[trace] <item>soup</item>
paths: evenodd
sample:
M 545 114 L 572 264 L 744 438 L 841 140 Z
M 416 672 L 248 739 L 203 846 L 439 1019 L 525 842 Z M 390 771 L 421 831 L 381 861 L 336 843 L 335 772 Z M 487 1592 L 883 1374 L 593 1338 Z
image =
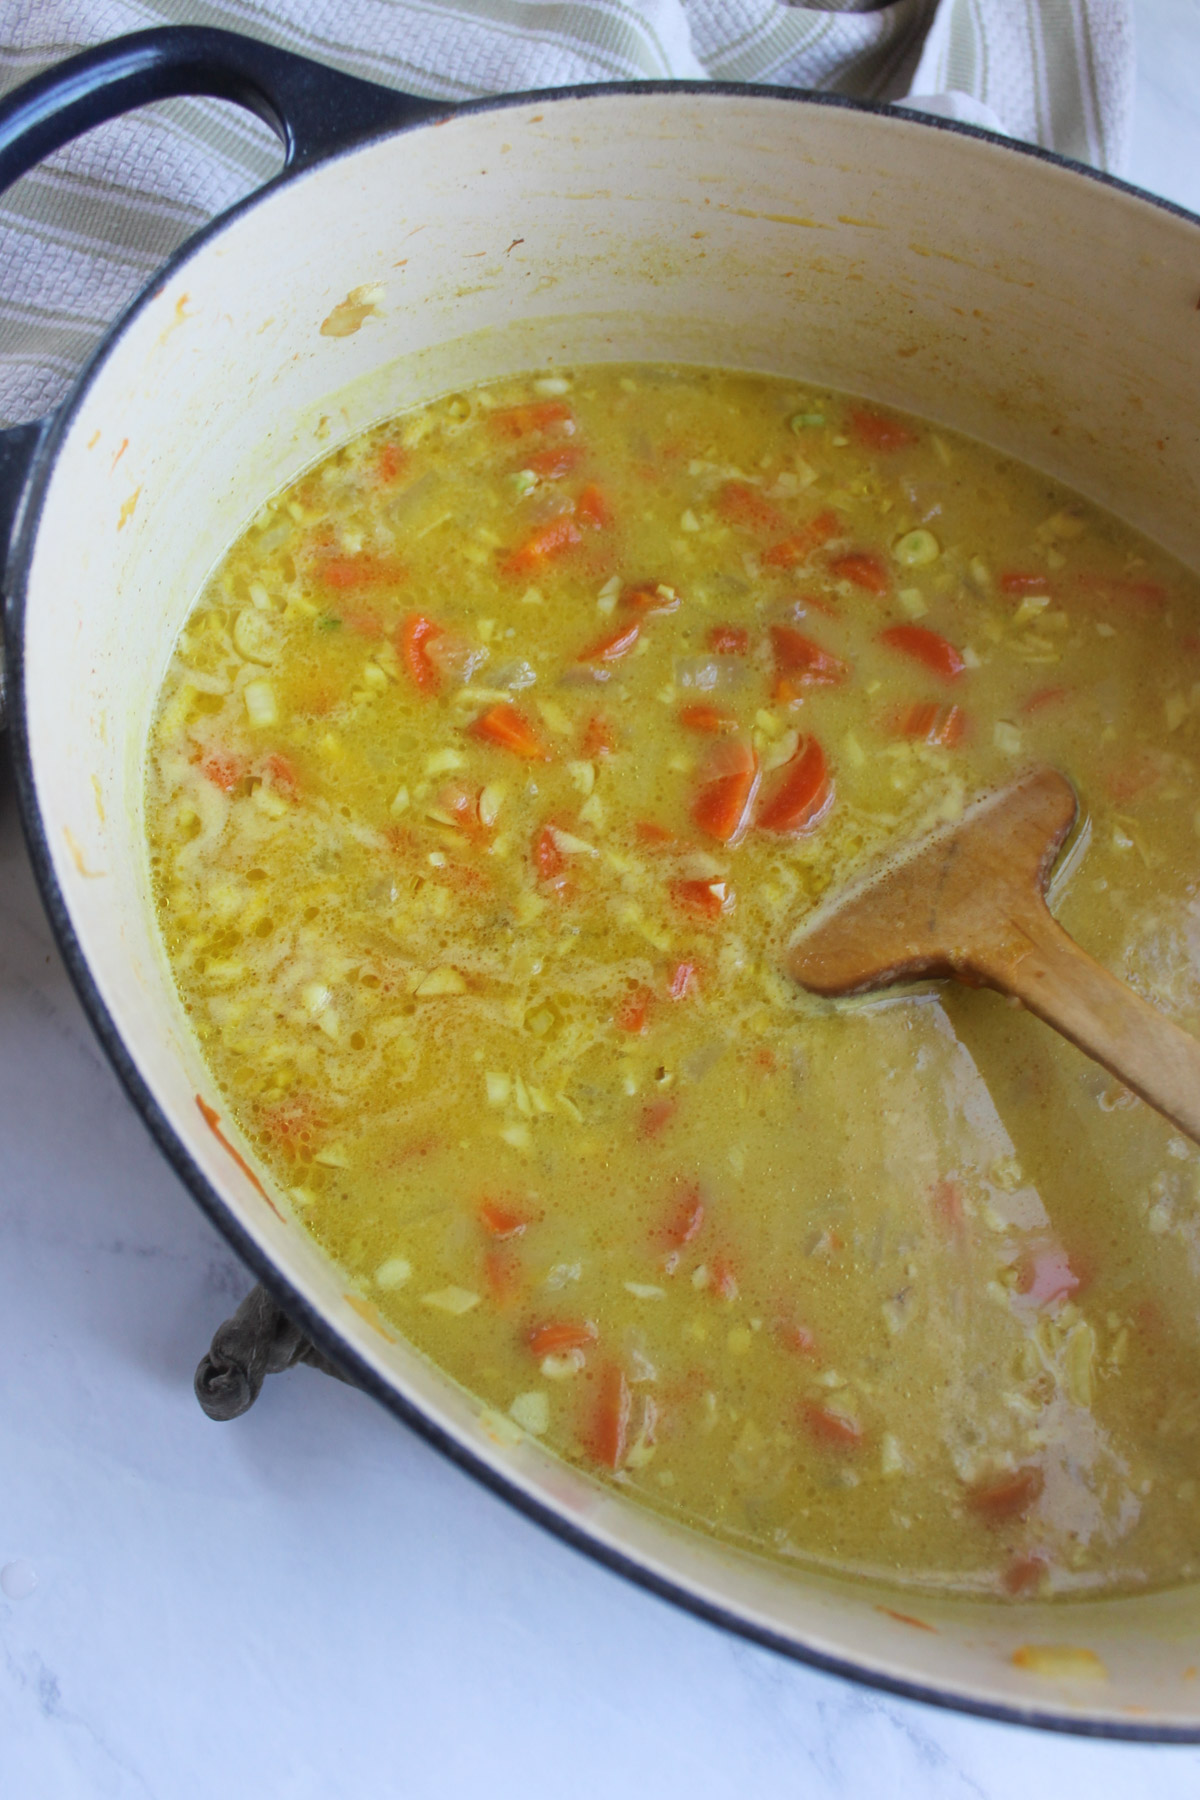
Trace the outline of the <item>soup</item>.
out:
M 438 401 L 344 445 L 265 506 L 213 575 L 177 643 L 151 738 L 146 812 L 161 928 L 177 986 L 218 1088 L 273 1185 L 372 1306 L 506 1422 L 655 1507 L 768 1556 L 964 1592 L 1019 1596 L 1122 1590 L 1194 1575 L 1200 1443 L 1196 1388 L 1200 1157 L 1170 1126 L 1042 1025 L 991 994 L 924 987 L 841 1004 L 803 994 L 781 972 L 786 945 L 811 908 L 887 848 L 959 816 L 971 795 L 1045 761 L 1075 781 L 1085 821 L 1053 892 L 1058 916 L 1079 941 L 1187 1028 L 1200 1023 L 1200 821 L 1193 782 L 1200 675 L 1197 579 L 1110 517 L 983 447 L 847 397 L 764 377 L 671 367 L 609 366 L 518 379 Z

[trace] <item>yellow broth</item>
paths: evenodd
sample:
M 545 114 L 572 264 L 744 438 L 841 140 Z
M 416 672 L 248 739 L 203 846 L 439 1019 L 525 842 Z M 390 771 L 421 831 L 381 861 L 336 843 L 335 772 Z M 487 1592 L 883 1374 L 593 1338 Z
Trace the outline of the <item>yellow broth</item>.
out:
M 1196 579 L 1116 521 L 986 448 L 833 393 L 750 375 L 631 365 L 532 377 L 441 400 L 340 448 L 264 508 L 215 573 L 180 635 L 152 735 L 146 807 L 161 926 L 174 975 L 218 1089 L 282 1194 L 354 1283 L 412 1342 L 512 1424 L 657 1508 L 766 1554 L 948 1589 L 1010 1595 L 1125 1589 L 1194 1575 L 1200 1445 L 1196 1393 L 1200 1165 L 1195 1148 L 1044 1026 L 988 993 L 925 991 L 835 1005 L 799 993 L 780 972 L 784 944 L 817 900 L 889 846 L 960 814 L 971 794 L 1044 760 L 1076 782 L 1088 825 L 1056 906 L 1078 940 L 1187 1028 L 1200 1023 L 1195 764 L 1200 677 Z

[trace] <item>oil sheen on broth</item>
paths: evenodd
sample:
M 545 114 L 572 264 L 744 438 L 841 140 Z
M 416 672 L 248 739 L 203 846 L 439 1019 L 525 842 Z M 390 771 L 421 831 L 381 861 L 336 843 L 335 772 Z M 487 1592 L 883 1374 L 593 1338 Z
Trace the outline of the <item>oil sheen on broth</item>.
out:
M 266 505 L 214 574 L 179 639 L 153 732 L 146 807 L 161 926 L 178 988 L 225 1102 L 283 1195 L 359 1289 L 419 1348 L 514 1425 L 650 1504 L 762 1553 L 948 1589 L 1013 1596 L 1122 1589 L 1196 1572 L 1200 1158 L 1168 1125 L 1039 1023 L 989 993 L 932 991 L 835 1006 L 800 994 L 779 972 L 784 942 L 820 896 L 889 844 L 956 816 L 971 793 L 1045 760 L 1076 781 L 1091 837 L 1056 903 L 1063 922 L 1091 951 L 1187 1028 L 1200 1026 L 1197 580 L 1114 520 L 983 447 L 832 393 L 742 374 L 630 365 L 533 376 L 431 403 L 342 447 Z

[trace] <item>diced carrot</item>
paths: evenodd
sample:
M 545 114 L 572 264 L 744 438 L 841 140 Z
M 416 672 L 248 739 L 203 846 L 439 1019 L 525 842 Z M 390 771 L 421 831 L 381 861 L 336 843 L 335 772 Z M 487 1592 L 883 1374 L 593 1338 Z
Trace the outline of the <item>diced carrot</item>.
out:
M 424 614 L 410 614 L 398 628 L 398 649 L 403 666 L 416 687 L 422 692 L 432 696 L 438 692 L 441 684 L 438 670 L 429 657 L 428 651 L 430 643 L 441 635 L 441 628 Z
M 576 504 L 576 518 L 595 529 L 604 529 L 612 523 L 613 515 L 611 504 L 607 496 L 597 484 L 588 484 L 579 495 Z
M 625 1461 L 632 1403 L 630 1389 L 623 1370 L 616 1364 L 608 1364 L 600 1371 L 598 1391 L 587 1438 L 587 1447 L 596 1462 L 616 1473 Z
M 808 1328 L 794 1321 L 788 1320 L 779 1320 L 775 1327 L 775 1335 L 784 1346 L 795 1354 L 807 1357 L 817 1357 L 817 1348 L 815 1336 Z
M 825 815 L 833 801 L 834 791 L 823 750 L 815 737 L 807 737 L 789 762 L 782 768 L 765 794 L 755 821 L 759 829 L 790 835 L 798 835 L 814 828 Z
M 385 485 L 394 482 L 405 470 L 410 460 L 409 454 L 403 446 L 393 441 L 385 441 L 378 450 L 375 461 L 375 472 L 377 481 Z
M 707 703 L 693 703 L 680 708 L 679 721 L 687 729 L 710 735 L 719 735 L 737 728 L 737 718 Z
M 936 729 L 943 710 L 936 701 L 913 703 L 897 716 L 895 723 L 899 735 L 920 740 L 929 740 Z
M 510 575 L 530 574 L 548 560 L 553 559 L 581 541 L 581 533 L 570 514 L 561 514 L 538 528 L 524 543 L 501 558 L 500 566 L 503 572 Z
M 480 790 L 461 783 L 454 783 L 443 787 L 438 796 L 438 804 L 441 810 L 449 814 L 457 828 L 474 841 L 485 841 L 491 838 L 491 830 L 479 817 Z
M 532 452 L 522 459 L 521 468 L 527 468 L 543 480 L 553 480 L 573 471 L 584 455 L 583 446 L 562 442 Z
M 640 842 L 647 845 L 663 845 L 673 841 L 673 834 L 665 827 L 654 821 L 645 820 L 637 822 L 635 826 L 635 834 Z
M 800 602 L 801 608 L 814 610 L 826 617 L 833 619 L 838 619 L 842 617 L 842 609 L 833 601 L 822 595 L 809 591 L 802 596 Z
M 732 907 L 733 899 L 724 881 L 707 881 L 700 879 L 678 879 L 670 884 L 670 897 L 675 904 L 685 910 L 697 913 L 711 919 L 717 918 Z
M 610 722 L 600 715 L 593 715 L 586 723 L 582 743 L 582 753 L 585 758 L 592 759 L 610 755 L 615 751 L 616 745 L 615 733 Z
M 508 750 L 524 760 L 549 760 L 549 755 L 528 719 L 509 703 L 499 703 L 480 716 L 467 728 L 470 735 L 482 741 Z
M 1022 713 L 1028 715 L 1033 714 L 1048 706 L 1054 705 L 1066 698 L 1069 690 L 1061 686 L 1052 686 L 1037 690 L 1024 701 L 1021 708 Z
M 328 1122 L 314 1096 L 305 1092 L 292 1092 L 282 1099 L 262 1107 L 257 1114 L 259 1130 L 268 1141 L 290 1158 L 310 1150 L 324 1138 L 328 1130 Z
M 504 1240 L 520 1236 L 527 1230 L 529 1220 L 494 1198 L 484 1198 L 477 1207 L 477 1217 L 484 1230 L 493 1238 Z
M 890 627 L 879 634 L 879 641 L 889 648 L 918 662 L 943 679 L 956 679 L 962 674 L 966 666 L 963 656 L 957 647 L 942 635 L 925 627 L 913 624 L 903 624 Z
M 210 750 L 200 759 L 199 766 L 202 774 L 212 783 L 226 793 L 233 793 L 248 776 L 249 768 L 246 759 L 229 752 L 218 750 Z
M 917 436 L 911 429 L 898 420 L 867 409 L 857 409 L 851 414 L 848 422 L 852 433 L 861 443 L 870 448 L 886 451 L 894 451 L 917 443 Z
M 831 559 L 829 566 L 831 572 L 836 578 L 846 580 L 866 591 L 880 597 L 886 596 L 890 590 L 891 583 L 887 568 L 881 557 L 870 552 L 849 552 Z
M 627 995 L 618 1005 L 614 1018 L 614 1023 L 618 1029 L 630 1034 L 640 1034 L 645 1031 L 653 998 L 651 990 L 645 987 L 638 987 Z
M 960 1232 L 964 1223 L 964 1216 L 961 1185 L 951 1178 L 944 1178 L 933 1185 L 930 1194 L 931 1209 L 938 1224 L 948 1235 Z
M 273 752 L 264 757 L 261 767 L 263 775 L 274 789 L 292 800 L 298 799 L 301 791 L 301 783 L 294 765 L 287 756 L 279 752 Z
M 487 898 L 493 891 L 494 883 L 491 873 L 481 869 L 474 863 L 450 861 L 436 870 L 435 881 L 475 900 Z
M 794 534 L 770 547 L 763 555 L 762 561 L 765 566 L 790 570 L 805 562 L 819 546 L 811 543 L 804 534 Z
M 521 1263 L 511 1246 L 498 1244 L 488 1247 L 484 1257 L 484 1282 L 489 1298 L 497 1308 L 510 1307 L 520 1295 L 524 1282 L 524 1274 Z
M 900 735 L 949 748 L 955 747 L 962 741 L 966 727 L 966 714 L 956 705 L 944 706 L 934 702 L 921 702 L 911 705 L 897 722 Z
M 315 566 L 319 578 L 326 586 L 342 591 L 350 591 L 384 587 L 398 587 L 407 580 L 407 572 L 403 565 L 394 559 L 382 558 L 364 552 L 350 556 L 321 558 Z
M 834 685 L 843 682 L 850 673 L 849 664 L 825 650 L 804 634 L 789 625 L 772 625 L 770 632 L 776 667 L 780 675 L 796 678 L 804 685 Z
M 622 607 L 644 613 L 669 614 L 677 610 L 682 600 L 678 591 L 668 584 L 647 582 L 628 586 L 621 592 L 620 601 Z
M 760 762 L 751 745 L 743 740 L 732 740 L 714 747 L 700 773 L 699 791 L 691 809 L 692 819 L 705 834 L 721 844 L 735 844 L 748 828 L 760 778 Z
M 529 1329 L 526 1341 L 534 1356 L 539 1358 L 549 1355 L 557 1355 L 573 1350 L 584 1350 L 599 1337 L 596 1325 L 589 1320 L 556 1320 L 542 1323 Z
M 1126 752 L 1120 763 L 1106 771 L 1103 777 L 1105 787 L 1110 798 L 1118 805 L 1123 805 L 1157 784 L 1161 771 L 1149 755 L 1135 752 Z
M 1066 1250 L 1056 1242 L 1050 1241 L 1025 1249 L 1019 1258 L 1017 1291 L 1037 1307 L 1050 1306 L 1072 1294 L 1080 1285 L 1079 1276 L 1072 1270 Z
M 670 1122 L 678 1109 L 678 1099 L 674 1095 L 650 1103 L 642 1111 L 637 1134 L 644 1139 L 653 1139 L 658 1137 Z
M 764 565 L 787 569 L 791 569 L 809 560 L 814 553 L 826 543 L 842 534 L 843 528 L 838 514 L 827 510 L 819 515 L 799 532 L 790 535 L 766 551 L 763 556 Z
M 336 616 L 347 629 L 365 637 L 379 639 L 385 635 L 385 627 L 379 615 L 361 607 L 351 607 L 342 602 L 336 610 Z
M 762 535 L 787 532 L 789 521 L 756 488 L 747 483 L 734 480 L 724 484 L 717 499 L 716 510 L 727 522 Z
M 547 430 L 554 426 L 575 428 L 570 407 L 562 400 L 549 399 L 544 401 L 521 405 L 490 414 L 489 427 L 496 436 L 512 439 Z
M 637 621 L 621 627 L 596 641 L 580 654 L 577 659 L 579 663 L 616 662 L 632 652 L 640 636 L 640 627 Z
M 739 1286 L 734 1269 L 725 1257 L 715 1257 L 710 1266 L 710 1288 L 719 1298 L 731 1302 L 739 1296 Z
M 811 1436 L 824 1445 L 846 1449 L 857 1448 L 863 1441 L 864 1434 L 860 1424 L 852 1417 L 818 1401 L 807 1401 L 802 1410 L 803 1420 Z
M 676 963 L 670 973 L 668 981 L 668 992 L 672 1001 L 679 1001 L 696 992 L 698 984 L 698 969 L 695 961 L 681 961 Z
M 731 625 L 715 625 L 708 631 L 706 639 L 707 648 L 717 654 L 742 655 L 747 652 L 749 645 L 749 631 L 746 627 Z
M 1146 611 L 1159 613 L 1165 605 L 1168 595 L 1167 589 L 1160 583 L 1154 581 L 1113 578 L 1106 584 L 1113 597 L 1121 602 L 1133 604 Z
M 1005 1471 L 969 1486 L 966 1498 L 968 1507 L 988 1524 L 999 1524 L 1024 1516 L 1043 1492 L 1045 1475 L 1037 1465 L 1024 1465 L 1013 1471 Z
M 533 859 L 538 878 L 543 882 L 553 884 L 558 882 L 565 873 L 566 861 L 556 842 L 552 828 L 546 824 L 535 837 L 533 847 Z
M 1048 1572 L 1049 1563 L 1045 1555 L 1035 1551 L 1016 1556 L 1008 1565 L 1001 1575 L 1001 1585 L 1009 1595 L 1016 1597 L 1037 1592 Z
M 1048 576 L 1043 572 L 1006 571 L 1000 575 L 998 585 L 1004 594 L 1015 596 L 1048 592 Z
M 663 1242 L 674 1248 L 680 1248 L 692 1241 L 698 1236 L 704 1224 L 705 1208 L 701 1190 L 697 1185 L 691 1184 L 680 1193 L 673 1208 L 660 1233 Z

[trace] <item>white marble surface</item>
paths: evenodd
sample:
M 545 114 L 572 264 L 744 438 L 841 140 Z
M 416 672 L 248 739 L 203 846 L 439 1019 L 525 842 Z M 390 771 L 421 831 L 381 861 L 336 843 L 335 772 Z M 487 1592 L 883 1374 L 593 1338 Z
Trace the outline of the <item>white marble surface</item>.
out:
M 568 1794 L 575 1800 L 642 1794 L 703 1800 L 763 1794 L 833 1800 L 1008 1800 L 1085 1792 L 1099 1800 L 1189 1800 L 1200 1791 L 1200 1750 L 1099 1744 L 1014 1730 L 882 1697 L 792 1665 L 695 1622 L 567 1551 L 443 1462 L 368 1400 L 304 1369 L 272 1382 L 254 1412 L 229 1427 L 208 1424 L 191 1398 L 191 1370 L 211 1331 L 249 1282 L 155 1152 L 93 1041 L 56 956 L 27 867 L 7 773 L 0 773 L 0 1510 L 0 1795 L 5 1800 L 339 1800 Z M 1200 0 L 1138 0 L 1140 68 L 1133 180 L 1200 210 Z

